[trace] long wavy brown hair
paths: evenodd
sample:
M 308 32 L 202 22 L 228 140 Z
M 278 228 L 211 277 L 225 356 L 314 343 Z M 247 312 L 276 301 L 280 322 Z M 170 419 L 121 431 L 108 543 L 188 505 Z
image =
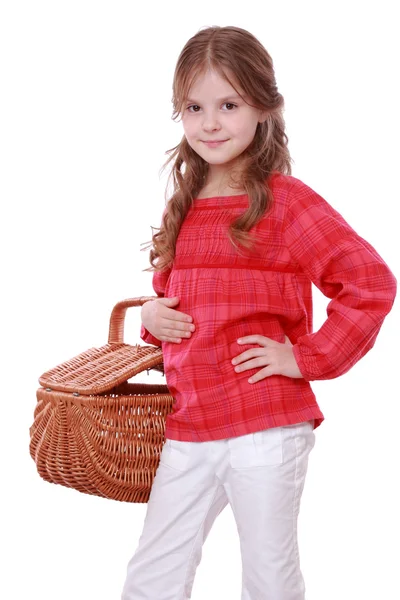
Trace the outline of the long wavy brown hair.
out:
M 284 99 L 277 89 L 272 59 L 267 51 L 254 35 L 242 28 L 231 26 L 212 26 L 201 30 L 188 40 L 181 52 L 176 65 L 173 81 L 173 121 L 180 115 L 195 79 L 209 70 L 217 72 L 239 93 L 237 84 L 251 100 L 251 106 L 267 112 L 266 120 L 258 124 L 253 141 L 240 156 L 240 178 L 233 183 L 240 185 L 249 198 L 249 206 L 243 214 L 230 223 L 228 238 L 240 253 L 239 243 L 248 248 L 253 245 L 255 238 L 248 233 L 272 206 L 273 196 L 266 180 L 273 171 L 291 175 L 291 159 L 287 145 L 288 141 L 283 115 Z M 172 266 L 175 255 L 176 241 L 183 221 L 194 200 L 204 186 L 208 171 L 208 163 L 194 151 L 184 135 L 178 145 L 165 153 L 171 155 L 163 166 L 161 172 L 171 161 L 173 164 L 166 188 L 173 177 L 173 195 L 167 201 L 160 228 L 152 237 L 145 250 L 150 246 L 150 267 L 143 271 L 160 271 Z

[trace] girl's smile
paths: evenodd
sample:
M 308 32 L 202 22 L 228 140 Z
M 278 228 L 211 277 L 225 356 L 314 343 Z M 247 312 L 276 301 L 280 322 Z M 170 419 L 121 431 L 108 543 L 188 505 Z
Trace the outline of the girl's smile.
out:
M 220 141 L 206 141 L 202 142 L 205 143 L 208 147 L 213 148 L 218 147 L 225 143 L 226 141 L 230 141 L 228 140 L 222 140 Z

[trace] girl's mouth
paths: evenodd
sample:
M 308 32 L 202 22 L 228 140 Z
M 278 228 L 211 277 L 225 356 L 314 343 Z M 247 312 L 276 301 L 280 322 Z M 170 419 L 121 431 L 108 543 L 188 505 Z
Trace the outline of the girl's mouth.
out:
M 204 143 L 209 147 L 211 148 L 220 146 L 221 145 L 227 141 L 229 140 L 223 140 L 221 141 L 206 141 L 202 142 Z

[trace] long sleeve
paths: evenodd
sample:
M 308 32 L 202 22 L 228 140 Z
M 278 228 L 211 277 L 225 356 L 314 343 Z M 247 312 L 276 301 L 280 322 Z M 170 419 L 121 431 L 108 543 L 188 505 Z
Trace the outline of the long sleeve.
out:
M 373 247 L 357 233 L 332 206 L 308 186 L 299 180 L 290 188 L 284 232 L 284 239 L 291 256 L 300 266 L 303 272 L 330 301 L 327 307 L 327 318 L 318 331 L 300 336 L 292 347 L 297 364 L 306 381 L 332 379 L 345 373 L 372 348 L 385 318 L 391 309 L 396 295 L 397 281 L 388 266 Z
M 162 271 L 154 271 L 152 281 L 153 288 L 158 297 L 164 297 L 166 286 L 167 281 L 171 271 L 171 267 Z M 142 324 L 141 326 L 140 335 L 141 339 L 147 344 L 151 344 L 156 346 L 161 347 L 161 341 L 154 337 Z

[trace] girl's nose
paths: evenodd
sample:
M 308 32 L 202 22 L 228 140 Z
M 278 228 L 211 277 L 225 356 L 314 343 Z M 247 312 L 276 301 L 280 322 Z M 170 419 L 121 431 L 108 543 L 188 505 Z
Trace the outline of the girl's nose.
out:
M 217 131 L 220 129 L 220 125 L 219 125 L 217 116 L 214 114 L 209 114 L 204 117 L 203 122 L 203 130 L 207 132 L 213 131 Z

